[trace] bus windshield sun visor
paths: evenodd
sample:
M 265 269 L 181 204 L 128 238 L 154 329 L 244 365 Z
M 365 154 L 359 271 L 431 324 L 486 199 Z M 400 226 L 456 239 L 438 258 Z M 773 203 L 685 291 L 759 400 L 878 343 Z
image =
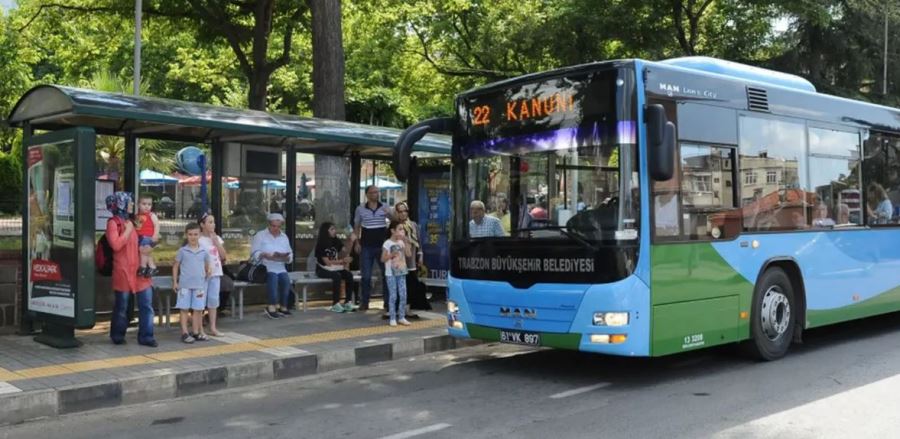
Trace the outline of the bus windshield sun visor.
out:
M 415 143 L 422 139 L 427 133 L 448 133 L 452 130 L 454 119 L 448 117 L 446 118 L 437 118 L 424 121 L 410 127 L 403 131 L 396 142 L 393 154 L 393 170 L 397 179 L 401 182 L 406 182 L 408 178 L 411 155 Z

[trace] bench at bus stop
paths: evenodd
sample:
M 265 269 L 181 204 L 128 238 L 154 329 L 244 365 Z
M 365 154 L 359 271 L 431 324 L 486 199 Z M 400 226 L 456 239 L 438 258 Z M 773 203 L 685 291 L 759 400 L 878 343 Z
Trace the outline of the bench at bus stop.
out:
M 172 308 L 171 299 L 174 294 L 172 276 L 155 276 L 152 280 L 153 289 L 157 297 L 162 297 L 162 301 L 160 313 L 160 323 L 163 324 L 163 315 L 165 318 L 164 323 L 167 328 L 171 325 L 171 314 Z M 288 273 L 292 287 L 297 286 L 301 288 L 300 300 L 302 301 L 302 309 L 305 313 L 308 309 L 308 287 L 315 285 L 331 285 L 331 279 L 320 278 L 312 271 L 293 271 Z M 246 287 L 257 285 L 257 286 L 266 285 L 244 281 L 234 280 L 234 292 L 230 296 L 231 315 L 236 316 L 242 321 L 244 314 L 244 291 Z M 354 281 L 359 282 L 361 278 L 358 272 L 354 272 Z

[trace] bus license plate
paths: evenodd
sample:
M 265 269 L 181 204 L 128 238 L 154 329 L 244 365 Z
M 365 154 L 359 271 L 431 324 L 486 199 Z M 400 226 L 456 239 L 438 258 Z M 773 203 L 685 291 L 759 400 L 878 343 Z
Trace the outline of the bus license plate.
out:
M 500 342 L 505 343 L 526 345 L 533 346 L 540 346 L 540 334 L 535 333 L 516 331 L 512 331 L 500 330 Z

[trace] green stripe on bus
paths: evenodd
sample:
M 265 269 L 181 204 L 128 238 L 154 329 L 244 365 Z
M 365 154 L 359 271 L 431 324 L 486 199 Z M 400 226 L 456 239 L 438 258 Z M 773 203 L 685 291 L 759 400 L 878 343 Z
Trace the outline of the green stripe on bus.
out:
M 814 327 L 886 313 L 900 311 L 900 287 L 898 287 L 858 303 L 838 308 L 823 310 L 807 310 L 807 321 L 808 327 Z
M 708 242 L 655 245 L 651 246 L 651 302 L 654 312 L 662 305 L 692 302 L 709 305 L 709 309 L 696 309 L 697 313 L 716 311 L 724 314 L 699 318 L 663 318 L 658 320 L 654 314 L 651 332 L 651 355 L 663 355 L 696 347 L 697 343 L 692 341 L 681 343 L 685 336 L 698 338 L 702 333 L 705 346 L 749 338 L 749 318 L 739 319 L 739 312 L 750 312 L 753 290 L 754 286 L 728 264 Z M 722 307 L 717 301 L 709 302 L 705 300 L 736 295 L 737 307 Z

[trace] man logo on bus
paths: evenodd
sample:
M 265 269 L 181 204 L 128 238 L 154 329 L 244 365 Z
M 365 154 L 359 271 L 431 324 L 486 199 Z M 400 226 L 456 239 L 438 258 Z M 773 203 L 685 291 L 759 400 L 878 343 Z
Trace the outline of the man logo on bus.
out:
M 672 97 L 674 93 L 679 93 L 682 91 L 681 90 L 680 86 L 663 83 L 659 83 L 659 86 L 660 90 L 665 91 L 667 95 L 667 96 Z

